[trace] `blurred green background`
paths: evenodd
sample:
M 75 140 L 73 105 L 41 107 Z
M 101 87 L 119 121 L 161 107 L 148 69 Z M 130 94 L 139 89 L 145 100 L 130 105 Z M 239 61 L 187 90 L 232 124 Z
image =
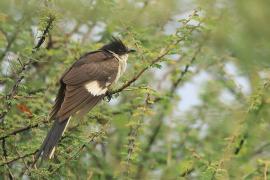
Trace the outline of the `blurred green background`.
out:
M 270 16 L 270 1 L 264 0 L 101 0 L 1 0 L 0 5 L 0 139 L 0 167 L 1 179 L 21 178 L 26 179 L 138 179 L 170 179 L 270 179 L 269 173 L 270 157 L 269 107 L 270 101 L 270 27 L 268 23 Z M 128 69 L 117 85 L 113 89 L 117 89 L 147 68 L 135 82 L 119 93 L 115 94 L 110 102 L 103 101 L 83 119 L 74 117 L 58 148 L 54 159 L 44 163 L 39 169 L 31 168 L 34 153 L 40 146 L 51 124 L 47 119 L 57 91 L 59 79 L 64 71 L 83 54 L 97 49 L 109 41 L 112 36 L 120 38 L 129 46 L 137 49 L 137 53 L 129 57 Z M 33 50 L 42 38 L 44 33 L 44 41 L 41 46 Z

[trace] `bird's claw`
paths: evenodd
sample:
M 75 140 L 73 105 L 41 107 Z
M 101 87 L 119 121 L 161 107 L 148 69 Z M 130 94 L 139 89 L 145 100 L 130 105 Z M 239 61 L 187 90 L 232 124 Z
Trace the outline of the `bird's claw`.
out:
M 107 91 L 105 96 L 104 98 L 107 102 L 111 102 L 110 101 L 112 98 L 112 93 L 108 91 Z

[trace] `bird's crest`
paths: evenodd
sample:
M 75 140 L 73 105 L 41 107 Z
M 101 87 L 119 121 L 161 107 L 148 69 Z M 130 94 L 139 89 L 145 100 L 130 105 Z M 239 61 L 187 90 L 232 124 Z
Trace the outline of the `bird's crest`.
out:
M 106 50 L 111 51 L 119 55 L 121 55 L 125 54 L 129 52 L 129 50 L 121 40 L 117 38 L 113 37 L 112 38 L 110 42 L 110 43 L 107 44 L 102 47 L 101 50 Z

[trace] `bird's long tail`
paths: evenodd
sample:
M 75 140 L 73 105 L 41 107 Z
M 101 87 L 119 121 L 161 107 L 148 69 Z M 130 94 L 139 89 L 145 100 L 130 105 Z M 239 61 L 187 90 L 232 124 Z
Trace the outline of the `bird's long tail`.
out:
M 53 125 L 43 142 L 40 148 L 35 157 L 35 161 L 34 161 L 33 165 L 35 165 L 41 155 L 42 157 L 42 159 L 49 159 L 53 156 L 55 149 L 55 148 L 62 136 L 70 120 L 70 118 L 68 118 L 65 120 L 60 122 L 57 120 L 55 120 Z

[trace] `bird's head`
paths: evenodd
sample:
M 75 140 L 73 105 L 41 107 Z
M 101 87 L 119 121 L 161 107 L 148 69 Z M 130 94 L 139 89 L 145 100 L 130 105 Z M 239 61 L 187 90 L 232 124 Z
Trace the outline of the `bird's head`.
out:
M 134 52 L 136 51 L 133 49 L 129 49 L 121 40 L 114 37 L 112 37 L 111 42 L 105 45 L 101 48 L 101 50 L 105 50 L 110 51 L 114 53 L 115 53 L 120 56 Z

